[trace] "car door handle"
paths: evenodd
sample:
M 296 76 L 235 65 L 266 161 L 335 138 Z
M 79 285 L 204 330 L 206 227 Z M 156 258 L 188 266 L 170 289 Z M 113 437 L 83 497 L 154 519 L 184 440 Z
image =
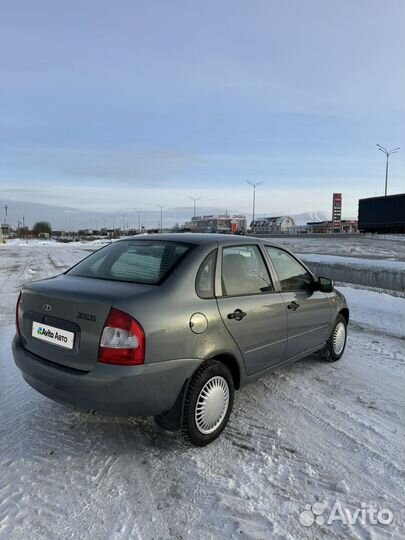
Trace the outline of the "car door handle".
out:
M 286 306 L 290 310 L 296 311 L 300 306 L 297 302 L 294 301 L 292 302 Z
M 233 313 L 229 313 L 227 316 L 228 319 L 233 319 L 237 321 L 238 321 L 242 320 L 246 315 L 247 317 L 247 313 L 239 309 L 236 309 Z

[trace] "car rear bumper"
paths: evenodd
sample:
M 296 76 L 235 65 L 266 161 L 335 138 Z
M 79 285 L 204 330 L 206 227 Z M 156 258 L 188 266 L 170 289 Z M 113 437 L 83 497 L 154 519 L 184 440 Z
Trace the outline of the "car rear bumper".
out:
M 53 400 L 83 411 L 96 411 L 101 414 L 111 416 L 145 416 L 162 414 L 172 408 L 185 383 L 202 361 L 198 359 L 185 359 L 173 360 L 136 366 L 119 366 L 97 363 L 91 371 L 83 372 L 64 367 L 41 358 L 23 349 L 20 336 L 15 336 L 13 343 L 13 356 L 27 383 L 39 392 Z

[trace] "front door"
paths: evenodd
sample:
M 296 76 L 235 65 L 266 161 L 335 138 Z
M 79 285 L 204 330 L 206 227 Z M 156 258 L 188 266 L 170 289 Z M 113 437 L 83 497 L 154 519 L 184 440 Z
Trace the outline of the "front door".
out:
M 301 263 L 284 250 L 271 246 L 265 246 L 278 277 L 282 296 L 287 307 L 288 325 L 287 359 L 291 359 L 322 344 L 328 339 L 331 329 L 331 312 L 328 295 L 315 289 L 313 278 Z
M 259 245 L 246 245 L 223 247 L 222 254 L 221 276 L 222 280 L 222 295 L 217 300 L 220 313 L 224 324 L 243 354 L 247 373 L 251 375 L 283 360 L 286 352 L 287 336 L 287 313 L 286 306 L 281 294 L 275 291 Z

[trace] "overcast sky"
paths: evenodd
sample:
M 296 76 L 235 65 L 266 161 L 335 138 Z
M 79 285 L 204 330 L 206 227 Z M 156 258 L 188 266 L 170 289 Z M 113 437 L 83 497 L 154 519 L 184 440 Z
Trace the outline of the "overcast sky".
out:
M 343 216 L 357 216 L 357 198 L 384 193 L 385 156 L 376 150 L 376 142 L 388 147 L 402 146 L 401 152 L 391 157 L 389 192 L 404 192 L 405 152 L 405 1 L 396 0 L 175 1 L 35 1 L 2 0 L 0 24 L 0 200 L 39 202 L 90 211 L 121 212 L 134 208 L 152 211 L 157 203 L 179 208 L 192 204 L 187 195 L 202 196 L 200 206 L 249 213 L 252 197 L 245 179 L 265 182 L 258 190 L 257 213 L 298 213 L 311 210 L 330 211 L 332 191 L 343 191 Z

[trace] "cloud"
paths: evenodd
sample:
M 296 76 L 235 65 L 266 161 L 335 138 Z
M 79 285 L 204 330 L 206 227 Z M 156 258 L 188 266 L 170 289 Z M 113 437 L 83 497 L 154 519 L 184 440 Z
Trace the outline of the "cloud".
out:
M 194 153 L 186 152 L 168 148 L 164 149 L 141 149 L 137 148 L 119 149 L 87 148 L 59 148 L 36 146 L 19 148 L 8 148 L 4 161 L 4 167 L 11 169 L 15 168 L 21 171 L 42 171 L 47 174 L 56 174 L 62 177 L 66 176 L 74 179 L 117 179 L 131 181 L 145 182 L 145 180 L 161 179 L 163 175 L 173 175 L 188 166 L 203 163 L 203 158 Z
M 102 213 L 112 215 L 120 215 L 141 210 L 146 214 L 158 213 L 157 204 L 166 204 L 165 214 L 170 214 L 176 222 L 187 214 L 192 215 L 192 202 L 183 188 L 171 188 L 165 187 L 156 189 L 122 186 L 118 188 L 113 186 L 98 186 L 96 190 L 92 185 L 77 186 L 70 190 L 62 185 L 51 189 L 26 187 L 26 191 L 15 193 L 4 190 L 4 194 L 9 200 L 17 202 L 45 203 L 49 205 L 70 207 L 68 211 Z M 308 189 L 304 183 L 299 187 L 292 189 L 288 187 L 263 185 L 256 191 L 256 215 L 272 215 L 281 213 L 290 214 L 297 214 L 307 211 L 319 210 L 329 212 L 331 207 L 332 191 L 328 188 Z M 231 189 L 219 186 L 215 188 L 202 186 L 197 190 L 194 186 L 193 195 L 202 197 L 197 203 L 197 212 L 222 213 L 226 211 L 251 214 L 252 202 L 252 192 L 248 186 L 241 182 Z M 345 190 L 343 196 L 343 212 L 345 216 L 352 217 L 357 215 L 358 199 L 363 196 L 362 191 L 355 188 L 351 190 Z
M 70 205 L 82 211 L 120 212 L 130 207 L 154 208 L 157 202 L 178 208 L 189 194 L 202 195 L 206 207 L 250 209 L 250 195 L 244 179 L 263 180 L 265 185 L 258 195 L 262 212 L 284 211 L 290 213 L 316 209 L 329 211 L 332 191 L 344 191 L 345 208 L 355 216 L 358 197 L 380 193 L 384 175 L 384 164 L 374 144 L 399 146 L 405 135 L 404 92 L 405 35 L 403 29 L 405 6 L 402 0 L 391 0 L 389 9 L 377 0 L 326 2 L 319 0 L 279 2 L 206 2 L 202 4 L 160 1 L 158 10 L 153 3 L 123 1 L 119 10 L 104 0 L 100 0 L 97 11 L 91 3 L 80 7 L 80 18 L 73 9 L 47 0 L 39 6 L 27 5 L 23 11 L 11 2 L 4 7 L 0 21 L 2 80 L 0 107 L 0 150 L 2 158 L 0 173 L 0 195 L 19 200 L 46 201 L 55 205 Z M 390 191 L 402 191 L 405 154 L 402 150 L 390 164 Z

